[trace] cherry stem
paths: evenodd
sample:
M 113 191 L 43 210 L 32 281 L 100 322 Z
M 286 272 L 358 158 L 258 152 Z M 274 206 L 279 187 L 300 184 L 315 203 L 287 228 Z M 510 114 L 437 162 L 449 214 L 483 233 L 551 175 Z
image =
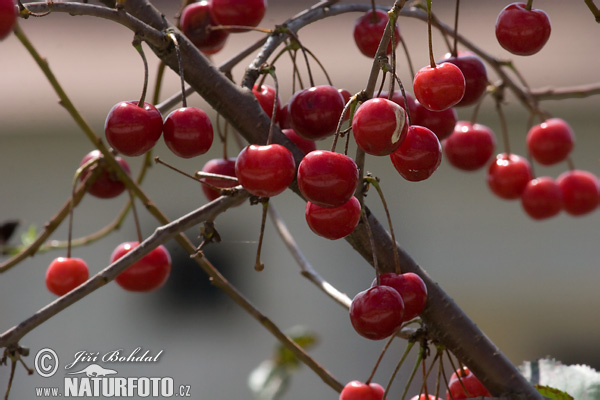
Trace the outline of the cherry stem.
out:
M 128 189 L 128 193 L 130 198 L 130 202 L 135 225 L 138 239 L 138 244 L 143 242 L 143 238 L 141 230 L 140 223 L 137 211 L 135 204 L 135 198 L 133 193 L 132 190 Z
M 307 51 L 304 46 L 303 46 L 299 40 L 297 35 L 291 31 L 287 31 L 286 33 L 291 36 L 293 40 L 297 42 L 300 49 L 303 55 L 307 69 L 307 73 L 309 77 L 310 86 L 313 87 L 315 86 L 309 60 L 307 55 Z
M 408 106 L 408 102 L 406 92 L 401 80 L 400 80 L 399 76 L 395 74 L 395 78 L 398 84 L 398 85 L 403 97 L 405 107 L 404 108 L 405 112 L 407 116 L 407 122 L 409 126 L 412 125 L 412 121 L 410 111 L 410 107 Z
M 162 86 L 164 74 L 166 68 L 166 64 L 162 61 L 159 62 L 154 89 L 153 100 L 153 104 L 157 104 L 159 103 L 160 95 L 160 91 Z
M 432 21 L 431 0 L 427 0 L 427 16 L 428 38 L 429 54 L 430 60 L 430 64 L 431 68 L 436 68 L 436 64 L 434 58 L 433 52 L 432 33 Z
M 338 139 L 341 135 L 341 128 L 343 124 L 345 115 L 350 109 L 349 120 L 351 122 L 355 111 L 358 104 L 358 96 L 361 96 L 365 93 L 361 92 L 361 93 L 353 95 L 350 100 L 345 105 L 338 121 L 331 148 L 331 152 L 335 152 L 336 147 Z M 344 154 L 347 155 L 348 146 L 346 146 Z
M 396 336 L 394 333 L 388 340 L 385 345 L 379 356 L 369 377 L 365 382 L 368 386 L 371 382 L 383 358 L 386 353 L 392 342 Z
M 176 36 L 173 31 L 168 32 L 168 37 L 170 38 L 174 45 L 177 57 L 179 73 L 181 85 L 181 97 L 182 107 L 187 107 L 187 102 L 185 92 L 185 87 L 184 70 L 181 52 L 179 44 Z
M 193 175 L 187 173 L 163 161 L 158 157 L 158 156 L 154 158 L 155 163 L 163 165 L 172 170 L 178 173 L 205 185 L 220 192 L 224 189 L 217 186 L 209 183 L 201 179 L 202 178 L 220 179 L 221 180 L 238 182 L 236 177 L 229 176 L 198 171 Z
M 453 45 L 451 52 L 452 57 L 457 57 L 457 53 L 458 33 L 459 9 L 460 7 L 460 0 L 456 0 L 455 16 L 454 23 Z
M 377 21 L 376 4 L 375 0 L 371 0 L 372 16 L 372 21 L 375 22 Z
M 532 9 L 533 1 L 534 0 L 528 0 L 527 3 L 526 8 L 529 12 Z
M 279 106 L 279 90 L 278 79 L 277 79 L 274 66 L 269 66 L 267 70 L 269 75 L 271 76 L 274 82 L 275 92 L 273 107 L 271 115 L 271 118 L 267 140 L 267 145 L 271 144 L 273 140 L 274 130 L 275 123 L 277 115 L 277 111 Z
M 257 249 L 256 260 L 254 268 L 256 271 L 260 271 L 264 270 L 264 265 L 261 261 L 261 253 L 262 245 L 264 237 L 264 233 L 269 203 L 269 198 L 264 198 L 261 202 L 263 207 L 262 212 L 261 225 L 259 239 Z
M 424 346 L 420 347 L 419 351 L 413 370 L 412 370 L 407 383 L 406 384 L 402 395 L 401 400 L 405 399 L 410 386 L 418 369 L 419 365 L 424 358 L 425 356 L 426 350 Z
M 385 399 L 388 394 L 391 387 L 392 383 L 394 380 L 402 365 L 415 343 L 414 341 L 409 341 L 403 355 L 392 374 L 390 378 L 386 387 L 385 393 L 383 394 L 382 398 Z M 408 388 L 409 384 L 407 382 L 406 388 Z
M 144 52 L 142 47 L 141 40 L 138 36 L 135 36 L 132 44 L 137 51 L 140 55 L 142 59 L 144 67 L 144 80 L 142 92 L 138 105 L 140 107 L 144 106 L 147 89 L 149 72 L 148 69 L 148 63 Z
M 593 0 L 584 0 L 585 4 L 587 5 L 589 9 L 592 13 L 595 18 L 596 22 L 600 23 L 600 9 L 595 5 Z
M 66 257 L 71 259 L 71 248 L 72 237 L 73 217 L 74 209 L 76 202 L 76 196 L 77 182 L 83 172 L 95 166 L 99 168 L 98 164 L 99 162 L 97 158 L 93 158 L 95 159 L 90 160 L 76 170 L 75 176 L 73 181 L 70 201 L 69 208 L 68 234 L 67 241 L 67 253 Z

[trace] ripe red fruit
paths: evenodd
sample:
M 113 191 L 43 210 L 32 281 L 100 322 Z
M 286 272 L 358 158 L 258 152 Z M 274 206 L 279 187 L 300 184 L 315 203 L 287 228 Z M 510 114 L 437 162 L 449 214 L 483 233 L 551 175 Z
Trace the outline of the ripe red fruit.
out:
M 356 380 L 354 380 L 346 384 L 339 396 L 339 400 L 382 400 L 385 390 L 382 386 L 376 383 L 372 383 L 366 384 Z
M 521 195 L 521 202 L 524 210 L 530 217 L 537 220 L 546 219 L 554 216 L 561 212 L 563 206 L 562 193 L 556 182 L 551 177 L 541 177 L 529 181 Z
M 288 107 L 291 127 L 301 136 L 310 140 L 318 140 L 334 134 L 345 105 L 342 95 L 332 86 L 323 85 L 301 90 L 295 93 L 290 100 Z
M 548 16 L 543 10 L 535 9 L 528 10 L 526 3 L 512 3 L 505 7 L 499 14 L 496 21 L 495 31 L 498 42 L 503 48 L 512 53 L 518 55 L 531 55 L 537 53 L 545 45 L 549 38 L 551 31 L 551 24 Z
M 179 22 L 182 31 L 197 48 L 202 51 L 210 54 L 214 54 L 223 48 L 229 33 L 225 30 L 208 30 L 209 27 L 217 25 L 213 20 L 209 11 L 209 2 L 204 0 L 187 5 L 182 11 Z
M 404 321 L 408 321 L 420 315 L 425 308 L 427 301 L 427 288 L 423 280 L 416 274 L 408 272 L 403 274 L 389 273 L 384 273 L 380 275 L 380 284 L 394 288 L 402 297 L 404 305 Z M 371 285 L 374 286 L 377 284 L 376 278 Z
M 520 197 L 528 182 L 533 179 L 529 162 L 524 158 L 515 154 L 511 154 L 501 153 L 496 156 L 496 160 L 490 166 L 487 175 L 487 182 L 493 193 L 504 199 L 515 199 Z
M 17 19 L 18 15 L 18 9 L 15 0 L 0 0 L 0 40 L 5 39 L 12 31 Z
M 495 145 L 495 136 L 492 130 L 486 126 L 477 123 L 473 124 L 467 121 L 458 121 L 453 132 L 447 139 L 442 142 L 446 158 L 454 167 L 467 171 L 473 171 L 481 168 L 486 165 L 494 153 Z
M 432 111 L 423 106 L 417 101 L 415 99 L 415 107 L 416 111 L 413 115 L 412 124 L 423 126 L 431 130 L 438 138 L 441 141 L 451 135 L 457 122 L 457 113 L 455 109 L 451 107 L 441 111 Z
M 435 396 L 436 395 L 430 394 L 426 396 L 425 394 L 420 394 L 422 395 L 417 395 L 412 397 L 410 400 L 441 400 L 443 399 Z
M 420 69 L 415 76 L 413 82 L 413 88 L 416 99 L 425 107 L 432 111 L 442 111 L 457 104 L 463 98 L 465 91 L 465 79 L 459 67 L 451 63 L 447 62 L 438 65 L 434 68 L 427 66 Z
M 358 183 L 358 168 L 355 162 L 349 156 L 329 151 L 317 150 L 307 154 L 302 160 L 299 165 L 297 173 L 297 177 L 298 187 L 303 196 L 309 201 L 322 207 L 339 207 L 348 201 L 353 195 Z
M 383 98 L 389 99 L 399 105 L 404 109 L 407 114 L 407 119 L 410 114 L 411 119 L 416 117 L 417 111 L 418 106 L 416 101 L 413 96 L 406 92 L 406 98 L 408 105 L 408 111 L 405 106 L 404 97 L 399 89 L 393 92 L 391 99 L 389 97 L 389 93 L 386 91 L 382 91 L 378 97 Z M 413 120 L 411 124 L 416 124 Z
M 236 177 L 235 170 L 235 158 L 219 158 L 215 159 L 212 159 L 205 163 L 201 171 L 204 172 L 222 175 Z M 229 180 L 225 180 L 213 178 L 202 178 L 201 180 L 219 188 L 230 188 L 238 185 L 237 181 Z M 209 201 L 213 201 L 222 195 L 216 190 L 205 184 L 201 185 L 204 194 Z
M 407 180 L 415 182 L 429 178 L 435 171 L 441 163 L 442 155 L 442 150 L 441 145 L 436 135 L 430 129 L 420 126 L 410 125 L 406 137 L 398 149 L 389 155 L 394 166 L 401 176 Z
M 316 234 L 331 240 L 336 240 L 344 237 L 352 233 L 360 220 L 361 208 L 360 203 L 353 195 L 350 200 L 339 207 L 327 208 L 308 202 L 305 209 L 305 216 L 307 223 L 312 231 Z
M 447 400 L 454 399 L 454 400 L 479 397 L 491 397 L 490 393 L 481 382 L 467 367 L 463 367 L 462 370 L 457 370 L 451 377 L 448 383 L 448 388 L 446 396 Z M 460 375 L 460 381 L 458 376 L 458 375 Z
M 48 290 L 57 296 L 61 296 L 69 292 L 89 279 L 89 272 L 88 267 L 84 260 L 77 258 L 58 257 L 51 262 L 47 270 L 45 279 Z
M 563 119 L 557 118 L 551 118 L 538 125 L 533 126 L 529 131 L 526 139 L 528 151 L 535 160 L 541 164 L 546 165 L 551 165 L 562 161 L 566 159 L 570 153 L 574 145 L 574 134 L 570 126 Z
M 382 10 L 368 11 L 362 16 L 356 20 L 353 31 L 354 40 L 362 54 L 368 57 L 373 58 L 376 54 L 387 24 L 389 20 L 388 14 Z M 394 47 L 400 42 L 400 34 L 397 24 L 394 28 Z M 391 39 L 387 48 L 386 54 L 391 54 L 393 50 Z
M 164 246 L 160 245 L 124 271 L 115 278 L 115 281 L 124 289 L 137 292 L 145 292 L 157 289 L 163 285 L 169 277 L 171 269 L 171 258 L 169 252 Z M 124 242 L 115 248 L 111 256 L 110 261 L 112 263 L 124 256 L 138 246 L 139 242 Z
M 577 170 L 573 170 L 562 173 L 557 179 L 557 183 L 562 193 L 564 209 L 570 214 L 574 216 L 580 216 L 592 212 L 598 207 L 600 198 L 600 183 L 597 177 L 593 174 L 587 171 Z
M 394 289 L 388 286 L 376 286 L 368 289 L 357 294 L 351 302 L 350 311 L 350 318 L 352 325 L 356 331 L 362 336 L 372 340 L 379 340 L 384 339 L 392 335 L 401 325 L 403 321 L 404 309 L 404 305 L 400 294 Z
M 244 148 L 238 155 L 235 165 L 235 172 L 239 182 L 248 192 L 256 196 L 263 197 L 272 197 L 282 192 L 290 185 L 294 178 L 295 174 L 295 161 L 291 152 L 283 146 L 278 144 L 272 144 L 270 145 L 250 145 Z
M 105 123 L 105 135 L 108 142 L 117 152 L 127 156 L 138 156 L 144 154 L 154 147 L 155 143 L 159 140 L 163 129 L 163 120 L 159 111 L 152 105 L 145 102 L 143 107 L 139 107 L 137 101 L 126 101 L 119 103 L 112 107 L 107 116 Z
M 264 112 L 271 118 L 273 114 L 273 110 L 275 105 L 275 100 L 277 97 L 277 104 L 275 114 L 275 121 L 276 123 L 281 112 L 281 102 L 277 96 L 275 89 L 273 87 L 266 85 L 261 85 L 260 90 L 256 83 L 252 90 L 260 105 Z
M 457 56 L 451 56 L 451 54 L 446 54 L 444 59 L 438 63 L 449 62 L 459 67 L 465 79 L 465 93 L 463 97 L 455 106 L 468 106 L 476 103 L 487 89 L 488 83 L 487 73 L 485 65 L 480 58 L 473 53 L 468 51 L 459 51 Z
M 359 147 L 368 154 L 379 156 L 388 155 L 397 149 L 405 138 L 408 124 L 406 120 L 406 115 L 404 109 L 394 102 L 383 98 L 373 98 L 366 101 L 359 107 L 354 116 L 352 123 L 352 131 L 356 142 Z
M 267 0 L 212 0 L 209 2 L 211 15 L 214 21 L 220 25 L 231 25 L 247 27 L 256 27 L 262 20 L 266 12 L 267 6 Z M 249 30 L 245 28 L 231 28 L 229 32 L 243 32 Z
M 316 150 L 316 144 L 314 141 L 306 139 L 300 136 L 292 129 L 283 129 L 282 132 L 306 155 L 312 151 Z
M 100 162 L 97 166 L 104 169 L 88 189 L 88 193 L 96 197 L 105 199 L 112 198 L 119 196 L 126 188 L 125 184 L 119 180 L 116 174 L 108 169 L 105 163 Z M 80 163 L 80 166 L 85 164 L 89 161 L 93 159 L 102 157 L 102 153 L 98 150 L 93 150 L 85 156 Z M 124 171 L 128 174 L 130 173 L 130 168 L 127 162 L 120 157 L 115 157 L 116 161 L 120 164 Z M 84 180 L 91 172 L 89 169 L 81 173 L 80 180 Z
M 164 140 L 168 148 L 176 155 L 183 158 L 191 158 L 206 153 L 211 147 L 213 140 L 213 129 L 212 124 L 208 116 L 202 109 L 194 107 L 182 107 L 171 112 L 166 118 L 164 122 Z

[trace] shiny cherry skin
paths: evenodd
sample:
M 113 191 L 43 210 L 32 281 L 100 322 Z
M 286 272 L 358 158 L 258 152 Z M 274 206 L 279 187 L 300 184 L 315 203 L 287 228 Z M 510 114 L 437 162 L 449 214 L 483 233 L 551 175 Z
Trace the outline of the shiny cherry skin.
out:
M 223 48 L 230 33 L 225 30 L 207 30 L 212 26 L 218 25 L 213 20 L 209 11 L 210 6 L 208 1 L 204 0 L 187 5 L 182 11 L 179 22 L 182 31 L 185 35 L 199 50 L 213 54 L 217 52 Z
M 381 385 L 372 382 L 368 384 L 355 380 L 346 384 L 340 393 L 339 400 L 382 400 L 385 390 Z
M 432 111 L 442 111 L 459 103 L 463 98 L 465 91 L 465 79 L 463 74 L 459 67 L 449 62 L 436 65 L 433 69 L 430 65 L 420 69 L 415 76 L 413 82 L 413 90 L 416 98 L 423 106 Z
M 402 297 L 404 305 L 404 321 L 408 321 L 420 315 L 425 308 L 427 301 L 427 288 L 423 280 L 417 274 L 409 272 L 401 274 L 391 273 L 384 273 L 380 275 L 380 285 L 390 286 L 396 290 Z M 376 286 L 377 282 L 375 278 L 371 286 Z
M 408 104 L 408 110 L 405 106 L 404 96 L 400 90 L 395 90 L 390 98 L 388 91 L 382 91 L 378 97 L 388 99 L 394 102 L 404 109 L 407 114 L 407 120 L 410 114 L 411 119 L 416 116 L 418 106 L 416 101 L 410 93 L 406 93 L 406 100 Z M 411 124 L 416 124 L 413 120 Z
M 170 275 L 171 267 L 171 258 L 169 252 L 164 246 L 160 245 L 154 249 L 137 262 L 133 264 L 115 278 L 116 283 L 125 290 L 137 292 L 146 292 L 158 289 L 164 284 Z M 117 246 L 111 255 L 110 262 L 113 263 L 137 247 L 139 242 L 125 242 Z
M 540 124 L 534 126 L 529 130 L 526 140 L 528 150 L 533 159 L 543 165 L 551 165 L 565 160 L 569 155 L 574 145 L 575 139 L 573 131 L 565 120 L 558 118 L 551 118 Z
M 297 173 L 297 177 L 298 187 L 303 196 L 309 201 L 322 207 L 338 207 L 346 203 L 353 195 L 358 183 L 358 168 L 355 162 L 348 156 L 334 152 L 321 150 L 317 150 L 307 154 L 302 160 L 299 165 Z
M 414 125 L 410 125 L 406 137 L 398 149 L 389 155 L 393 164 L 396 169 L 404 179 L 415 182 L 424 180 L 430 177 L 440 165 L 442 157 L 442 150 L 441 145 L 437 137 L 432 131 L 425 127 Z
M 521 195 L 521 201 L 524 211 L 533 219 L 538 220 L 547 219 L 559 214 L 563 207 L 562 193 L 558 185 L 555 180 L 549 177 L 540 177 L 529 181 Z
M 109 170 L 105 162 L 100 161 L 98 167 L 104 169 L 88 189 L 88 193 L 98 198 L 107 199 L 116 197 L 125 191 L 126 187 L 124 183 L 118 179 L 117 174 Z M 80 166 L 85 164 L 89 161 L 93 159 L 102 157 L 102 153 L 98 150 L 93 150 L 82 159 Z M 122 158 L 117 156 L 115 158 L 122 168 L 127 174 L 130 174 L 130 168 L 128 163 Z M 91 172 L 90 170 L 86 170 L 80 175 L 80 180 L 84 180 Z
M 404 311 L 404 306 L 402 298 L 398 292 L 392 287 L 380 285 L 372 287 L 357 294 L 351 302 L 350 311 L 350 319 L 353 327 L 357 333 L 366 338 L 373 340 L 382 340 L 392 335 L 401 325 L 403 321 Z
M 291 152 L 283 146 L 278 144 L 272 144 L 268 145 L 250 145 L 244 148 L 238 155 L 235 165 L 235 170 L 239 183 L 250 193 L 256 196 L 263 197 L 272 197 L 284 191 L 291 183 L 295 176 L 295 161 Z
M 209 117 L 202 109 L 195 107 L 182 107 L 171 112 L 164 121 L 163 136 L 165 143 L 170 150 L 176 155 L 183 158 L 191 158 L 206 153 L 212 145 L 213 141 L 213 127 Z
M 282 131 L 286 137 L 292 141 L 304 154 L 308 154 L 312 151 L 316 150 L 316 144 L 314 141 L 306 139 L 297 134 L 294 130 L 290 128 L 291 129 L 283 129 Z
M 217 24 L 229 26 L 232 25 L 246 27 L 254 27 L 258 26 L 266 14 L 267 6 L 267 0 L 210 0 L 210 12 L 213 19 Z M 247 28 L 231 28 L 229 32 L 244 32 L 248 30 Z
M 212 159 L 205 163 L 201 171 L 204 172 L 227 176 L 236 177 L 235 170 L 235 158 L 215 158 L 217 159 Z M 238 185 L 237 181 L 212 178 L 202 178 L 201 180 L 219 188 L 230 188 Z M 208 201 L 212 201 L 221 196 L 220 192 L 205 184 L 201 184 L 202 190 Z
M 87 265 L 83 259 L 77 258 L 58 257 L 51 262 L 46 272 L 46 285 L 49 291 L 57 296 L 61 296 L 69 292 L 88 280 L 89 276 L 89 270 Z
M 449 62 L 459 67 L 465 79 L 465 93 L 462 99 L 455 105 L 456 107 L 469 106 L 478 102 L 487 89 L 488 84 L 487 71 L 484 63 L 478 56 L 471 52 L 467 51 L 459 51 L 456 56 L 452 56 L 450 53 L 446 54 L 444 59 L 438 63 Z
M 144 154 L 152 149 L 161 136 L 163 129 L 163 120 L 161 114 L 153 105 L 146 103 L 140 108 L 137 101 L 126 101 L 115 104 L 108 114 L 105 123 L 105 135 L 108 142 L 117 152 L 127 156 L 138 156 Z
M 467 121 L 458 121 L 453 132 L 447 139 L 445 139 L 442 143 L 446 159 L 455 167 L 465 171 L 472 171 L 477 170 L 487 165 L 494 153 L 496 142 L 495 136 L 492 130 L 487 126 Z
M 375 12 L 368 11 L 356 20 L 353 31 L 353 35 L 355 42 L 361 53 L 370 58 L 374 58 L 385 31 L 385 28 L 389 20 L 388 14 L 382 10 L 375 10 Z M 394 28 L 394 46 L 397 46 L 401 38 L 397 24 Z M 388 45 L 386 54 L 391 54 L 393 50 L 392 41 L 390 40 Z
M 502 47 L 513 54 L 524 56 L 535 54 L 541 50 L 549 39 L 551 32 L 551 25 L 549 17 L 543 10 L 535 9 L 527 10 L 526 3 L 518 2 L 510 4 L 503 9 L 499 14 L 496 21 L 495 32 L 497 40 Z
M 360 220 L 361 210 L 360 202 L 353 195 L 350 200 L 339 207 L 327 208 L 308 202 L 305 209 L 305 218 L 310 229 L 316 234 L 331 240 L 335 240 L 340 239 L 352 233 Z
M 457 122 L 457 113 L 455 109 L 451 107 L 441 111 L 432 111 L 423 106 L 417 101 L 415 99 L 415 107 L 416 111 L 413 115 L 412 124 L 423 126 L 431 130 L 438 138 L 441 141 L 451 135 Z
M 573 170 L 562 173 L 557 179 L 557 183 L 561 191 L 563 199 L 564 210 L 571 215 L 576 216 L 584 215 L 592 212 L 598 207 L 600 199 L 600 183 L 597 177 L 590 172 L 581 170 Z
M 12 32 L 18 16 L 18 9 L 15 0 L 0 0 L 0 40 L 4 39 Z
M 509 200 L 519 198 L 526 186 L 533 178 L 529 162 L 524 158 L 515 154 L 502 153 L 497 155 L 495 160 L 490 166 L 486 177 L 488 185 L 494 194 L 501 198 Z
M 278 97 L 274 88 L 268 85 L 262 84 L 259 90 L 258 85 L 254 85 L 252 92 L 255 96 L 264 112 L 271 118 L 273 114 L 274 106 L 275 108 L 275 122 L 277 122 L 278 118 L 281 113 L 281 102 Z M 275 106 L 275 101 L 277 98 L 277 105 Z
M 404 109 L 394 102 L 383 98 L 373 98 L 363 102 L 355 113 L 352 123 L 352 132 L 358 147 L 362 149 L 365 153 L 378 156 L 388 155 L 398 148 L 406 136 L 408 123 Z
M 448 388 L 446 396 L 447 400 L 454 399 L 454 400 L 481 397 L 491 397 L 490 393 L 476 376 L 472 373 L 468 367 L 463 367 L 462 370 L 459 370 L 453 374 L 448 382 Z M 458 376 L 457 374 L 460 374 L 460 381 Z
M 297 134 L 309 140 L 319 140 L 334 134 L 345 105 L 343 97 L 337 89 L 331 86 L 323 85 L 301 90 L 295 93 L 290 100 L 288 105 L 289 109 L 290 124 Z

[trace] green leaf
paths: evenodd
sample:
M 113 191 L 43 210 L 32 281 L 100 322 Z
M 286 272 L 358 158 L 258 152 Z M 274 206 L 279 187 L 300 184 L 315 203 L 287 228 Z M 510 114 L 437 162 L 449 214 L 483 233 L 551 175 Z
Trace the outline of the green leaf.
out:
M 316 335 L 303 326 L 297 326 L 290 329 L 287 333 L 290 338 L 302 348 L 307 349 L 313 346 L 317 341 Z M 276 347 L 275 362 L 280 365 L 285 365 L 289 367 L 294 367 L 299 365 L 299 361 L 294 354 L 286 347 L 280 343 Z
M 547 386 L 539 385 L 534 386 L 538 391 L 541 394 L 546 398 L 553 400 L 574 400 L 574 398 L 569 394 L 558 389 Z
M 34 225 L 30 225 L 27 230 L 27 231 L 22 234 L 21 237 L 21 241 L 23 246 L 26 247 L 33 243 L 36 239 L 38 235 L 37 236 L 36 226 Z
M 534 385 L 548 388 L 547 394 L 540 391 L 543 395 L 552 399 L 567 399 L 570 397 L 553 397 L 551 395 L 560 396 L 559 392 L 563 392 L 571 396 L 571 398 L 578 400 L 600 400 L 600 373 L 588 366 L 584 365 L 564 365 L 560 362 L 552 359 L 542 359 L 530 362 L 526 362 L 519 368 L 524 376 Z M 559 390 L 553 393 L 548 390 L 548 389 L 552 388 Z

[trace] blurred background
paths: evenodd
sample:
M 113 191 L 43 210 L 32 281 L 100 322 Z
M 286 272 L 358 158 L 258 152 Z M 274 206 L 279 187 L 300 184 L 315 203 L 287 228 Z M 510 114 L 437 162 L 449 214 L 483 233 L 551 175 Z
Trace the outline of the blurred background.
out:
M 487 188 L 484 171 L 465 174 L 444 162 L 431 178 L 419 183 L 404 182 L 387 158 L 368 157 L 366 168 L 381 179 L 399 242 L 515 364 L 547 356 L 600 368 L 598 334 L 600 327 L 598 212 L 577 218 L 563 214 L 539 223 L 526 216 L 519 202 L 499 200 Z M 63 367 L 79 350 L 104 353 L 119 349 L 128 354 L 138 346 L 154 355 L 163 349 L 159 362 L 152 365 L 102 365 L 119 370 L 120 376 L 171 376 L 177 384 L 190 384 L 193 399 L 251 399 L 246 378 L 261 361 L 270 357 L 277 342 L 264 328 L 208 282 L 201 270 L 193 265 L 173 241 L 168 243 L 173 259 L 173 274 L 163 289 L 147 294 L 130 293 L 111 283 L 57 315 L 24 337 L 21 344 L 32 349 L 26 362 L 33 367 L 33 357 L 42 347 L 55 349 Z M 0 133 L 1 220 L 18 219 L 22 221 L 11 244 L 32 225 L 39 231 L 69 197 L 74 171 L 85 154 L 94 148 L 59 104 L 47 80 L 14 36 L 2 42 L 0 89 L 3 94 Z M 309 352 L 341 381 L 366 380 L 384 344 L 360 338 L 351 328 L 347 313 L 306 280 L 269 222 L 263 249 L 264 272 L 256 273 L 253 268 L 260 223 L 260 208 L 244 204 L 219 217 L 215 223 L 223 242 L 206 249 L 207 256 L 258 308 L 284 330 L 300 324 L 315 332 L 320 341 Z M 55 14 L 21 21 L 21 26 L 48 62 L 76 106 L 101 136 L 107 111 L 117 102 L 139 98 L 143 79 L 142 61 L 131 45 L 132 32 L 109 21 Z M 509 2 L 462 0 L 459 31 L 489 53 L 503 59 L 511 59 L 532 88 L 574 86 L 598 81 L 600 28 L 583 2 L 540 0 L 533 4 L 550 14 L 553 34 L 544 49 L 532 57 L 511 56 L 498 45 L 493 34 L 496 15 Z M 369 286 L 374 276 L 373 269 L 343 241 L 329 241 L 312 234 L 304 220 L 304 201 L 289 191 L 272 200 L 306 256 L 323 277 L 350 297 Z M 359 53 L 352 38 L 352 25 L 359 15 L 354 13 L 320 21 L 300 31 L 301 42 L 316 54 L 327 69 L 335 85 L 357 93 L 365 86 L 372 62 Z M 6 331 L 56 298 L 45 289 L 44 276 L 48 264 L 65 250 L 36 255 L 0 276 L 0 331 Z M 542 103 L 542 108 L 572 124 L 577 140 L 572 156 L 576 167 L 599 174 L 598 115 L 600 96 Z M 198 184 L 161 166 L 153 166 L 143 186 L 150 198 L 173 220 L 206 202 Z M 111 222 L 127 200 L 124 195 L 107 202 L 87 196 L 74 213 L 74 237 L 85 236 Z M 73 256 L 86 259 L 93 274 L 108 266 L 110 254 L 119 243 L 136 239 L 135 227 L 130 215 L 121 230 L 99 242 L 73 251 Z M 304 365 L 294 377 L 285 399 L 337 398 L 336 394 Z M 398 23 L 416 69 L 428 64 L 426 23 L 402 17 Z M 525 155 L 528 114 L 509 94 L 506 106 L 512 152 Z M 19 365 L 12 389 L 12 399 L 33 398 L 34 387 L 63 385 L 63 371 L 52 378 L 28 376 Z M 272 0 L 262 26 L 274 26 L 312 4 L 306 1 Z M 174 157 L 161 140 L 154 154 L 188 172 L 199 170 L 205 162 L 223 154 L 217 143 L 209 153 L 190 161 Z M 260 38 L 260 33 L 232 34 L 224 50 L 213 58 L 217 65 Z M 399 340 L 384 360 L 374 380 L 384 384 L 405 347 Z M 478 121 L 495 130 L 501 152 L 500 125 L 491 99 L 484 101 Z M 284 56 L 277 65 L 283 103 L 291 97 L 291 66 Z M 452 25 L 455 1 L 437 2 L 433 9 L 441 20 Z M 168 70 L 162 98 L 178 92 L 178 77 Z M 139 206 L 144 236 L 150 235 L 158 224 Z M 177 12 L 179 0 L 155 1 L 169 19 Z M 555 177 L 568 168 L 566 164 L 550 168 L 536 165 L 536 174 Z M 398 52 L 399 72 L 407 88 L 411 80 L 403 53 Z M 440 60 L 447 50 L 440 34 L 434 33 L 434 56 Z M 411 365 L 402 370 L 391 391 L 399 396 Z M 191 96 L 188 104 L 206 108 L 215 123 L 216 115 L 197 94 Z M 374 192 L 367 203 L 384 222 L 384 213 Z M 148 51 L 151 83 L 157 72 L 157 59 Z M 10 368 L 1 367 L 0 392 L 7 386 Z M 235 68 L 233 78 L 239 81 L 250 58 Z M 459 119 L 471 119 L 472 107 L 458 110 Z M 51 239 L 67 239 L 66 222 Z M 127 159 L 136 174 L 142 159 Z M 326 84 L 324 76 L 316 73 L 317 84 Z M 325 139 L 318 147 L 328 149 L 331 143 Z M 196 241 L 198 229 L 187 232 Z M 230 144 L 229 153 L 234 156 L 238 150 Z M 491 82 L 497 77 L 488 69 Z

